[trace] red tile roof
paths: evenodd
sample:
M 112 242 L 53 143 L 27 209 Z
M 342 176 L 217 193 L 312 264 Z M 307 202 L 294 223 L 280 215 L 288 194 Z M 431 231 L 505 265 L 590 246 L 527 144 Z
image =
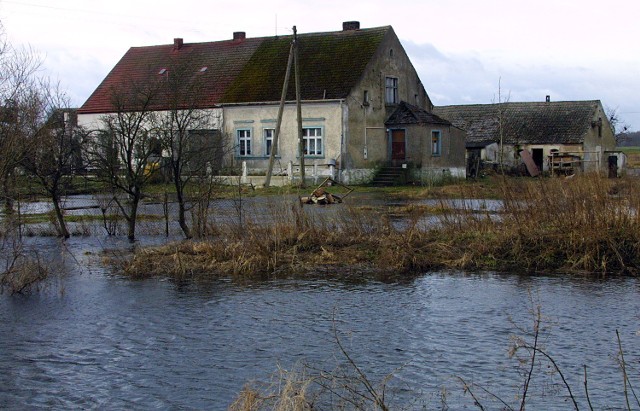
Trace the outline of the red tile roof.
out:
M 172 72 L 172 67 L 187 61 L 191 68 L 191 78 L 185 74 L 185 84 L 199 75 L 204 92 L 196 105 L 200 108 L 209 108 L 224 103 L 279 101 L 292 36 L 281 36 L 198 43 L 183 43 L 177 50 L 175 44 L 130 48 L 79 110 L 79 114 L 114 112 L 112 101 L 114 93 L 133 84 L 152 84 Z M 385 27 L 322 33 L 302 34 L 298 35 L 302 99 L 323 99 L 344 98 L 356 84 L 386 34 L 393 29 Z M 152 103 L 152 110 L 162 110 L 170 106 L 166 91 Z M 295 90 L 293 76 L 290 83 L 288 99 L 293 99 Z M 159 74 L 164 67 L 168 71 Z M 203 67 L 208 68 L 200 73 Z

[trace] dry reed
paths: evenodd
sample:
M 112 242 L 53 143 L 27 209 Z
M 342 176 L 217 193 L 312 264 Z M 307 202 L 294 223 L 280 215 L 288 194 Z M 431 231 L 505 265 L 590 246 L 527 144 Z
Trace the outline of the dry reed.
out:
M 221 276 L 248 278 L 266 278 L 309 275 L 345 276 L 354 275 L 402 276 L 438 269 L 488 270 L 532 272 L 585 272 L 605 274 L 637 274 L 640 266 L 640 195 L 635 180 L 609 180 L 594 176 L 583 176 L 570 179 L 525 179 L 505 180 L 501 186 L 504 207 L 500 213 L 473 210 L 468 206 L 453 208 L 444 202 L 433 215 L 426 207 L 408 207 L 401 224 L 391 223 L 389 213 L 371 208 L 343 208 L 339 216 L 330 218 L 308 212 L 296 206 L 271 207 L 269 216 L 251 219 L 247 212 L 241 224 L 234 222 L 218 227 L 219 236 L 206 240 L 185 242 L 140 250 L 125 266 L 125 272 L 135 277 L 166 275 L 182 279 Z M 460 189 L 460 197 L 472 198 L 473 186 L 465 185 Z M 429 214 L 439 220 L 435 226 L 425 227 L 423 221 Z
M 6 291 L 12 294 L 20 294 L 28 292 L 38 288 L 49 276 L 50 272 L 46 265 L 37 258 L 26 257 L 23 255 L 17 255 L 10 262 L 4 272 L 0 273 L 0 292 Z

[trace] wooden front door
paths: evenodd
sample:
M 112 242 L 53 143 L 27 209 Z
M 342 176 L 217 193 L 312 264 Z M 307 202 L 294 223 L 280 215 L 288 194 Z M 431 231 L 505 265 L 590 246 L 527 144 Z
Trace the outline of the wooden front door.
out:
M 406 158 L 406 149 L 405 134 L 405 130 L 399 129 L 395 129 L 391 131 L 391 157 L 392 161 L 404 161 Z

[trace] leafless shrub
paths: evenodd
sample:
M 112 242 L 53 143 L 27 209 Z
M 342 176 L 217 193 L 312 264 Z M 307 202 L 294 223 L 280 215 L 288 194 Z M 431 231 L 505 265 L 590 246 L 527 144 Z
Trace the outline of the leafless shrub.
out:
M 4 254 L 5 266 L 0 276 L 0 292 L 8 291 L 11 294 L 20 294 L 27 293 L 36 289 L 47 279 L 50 273 L 48 265 L 43 262 L 35 252 L 28 253 L 21 247 L 20 243 L 16 243 Z M 7 243 L 2 244 L 7 246 Z

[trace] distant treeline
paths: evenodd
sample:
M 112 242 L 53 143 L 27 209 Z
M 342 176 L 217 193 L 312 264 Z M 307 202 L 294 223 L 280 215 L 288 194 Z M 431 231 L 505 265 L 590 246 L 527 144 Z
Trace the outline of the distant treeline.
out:
M 640 130 L 635 132 L 627 132 L 618 134 L 617 138 L 618 146 L 624 147 L 635 146 L 640 146 Z

